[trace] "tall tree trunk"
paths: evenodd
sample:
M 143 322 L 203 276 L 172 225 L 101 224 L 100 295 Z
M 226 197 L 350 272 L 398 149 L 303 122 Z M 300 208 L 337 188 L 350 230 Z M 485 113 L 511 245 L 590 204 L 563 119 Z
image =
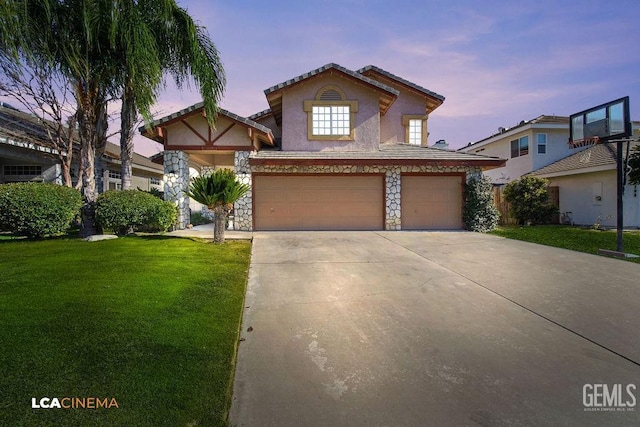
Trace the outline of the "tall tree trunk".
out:
M 80 237 L 86 237 L 97 234 L 98 230 L 95 219 L 95 210 L 98 193 L 96 188 L 95 165 L 96 156 L 102 156 L 106 142 L 106 102 L 99 86 L 95 83 L 80 82 L 78 84 L 78 113 L 79 133 L 81 145 L 81 162 L 83 171 L 82 182 L 83 205 L 81 215 L 82 222 L 80 232 Z
M 127 190 L 131 188 L 132 184 L 132 159 L 134 150 L 133 137 L 133 126 L 135 125 L 137 113 L 134 101 L 133 89 L 127 86 L 122 97 L 121 116 L 121 131 L 120 135 L 121 159 L 121 174 L 122 190 Z
M 225 237 L 226 221 L 229 211 L 228 207 L 221 205 L 215 205 L 212 210 L 214 214 L 214 243 L 225 243 Z

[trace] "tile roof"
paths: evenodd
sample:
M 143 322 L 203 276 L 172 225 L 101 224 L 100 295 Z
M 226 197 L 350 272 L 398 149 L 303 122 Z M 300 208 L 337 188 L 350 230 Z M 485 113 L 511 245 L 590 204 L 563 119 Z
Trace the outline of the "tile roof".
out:
M 607 167 L 616 168 L 616 154 L 617 156 L 616 144 L 606 144 L 598 144 L 559 160 L 551 164 L 534 171 L 529 174 L 534 175 L 545 175 L 554 174 L 563 175 L 570 174 L 571 171 L 578 171 L 582 169 L 597 167 Z
M 497 166 L 504 165 L 505 160 L 499 158 L 426 147 L 417 146 L 406 144 L 387 144 L 379 145 L 379 150 L 366 152 L 360 151 L 322 151 L 316 152 L 284 151 L 264 150 L 253 153 L 250 158 L 260 160 L 300 161 L 309 160 L 318 160 L 342 162 L 356 160 L 367 160 L 382 165 L 396 161 L 422 161 L 426 163 L 445 162 L 475 163 L 484 164 L 488 166 Z
M 204 108 L 204 102 L 199 102 L 162 118 L 154 120 L 151 124 L 152 127 L 157 127 L 167 122 L 192 112 Z M 219 109 L 219 113 L 241 123 L 259 130 L 266 134 L 271 134 L 271 129 L 248 118 L 243 117 L 224 109 Z M 147 128 L 143 126 L 139 128 L 139 132 L 144 132 Z
M 321 67 L 298 76 L 273 86 L 264 91 L 265 95 L 268 95 L 272 93 L 322 73 L 328 70 L 333 69 L 337 70 L 347 75 L 377 88 L 383 91 L 391 94 L 395 96 L 399 96 L 399 91 L 389 86 L 370 78 L 334 63 L 330 63 Z
M 368 71 L 373 71 L 388 78 L 396 81 L 414 89 L 426 95 L 439 99 L 440 101 L 444 101 L 445 97 L 416 84 L 373 65 L 368 65 L 356 71 L 357 73 L 362 74 L 366 73 Z
M 271 108 L 268 108 L 264 110 L 253 114 L 249 116 L 248 117 L 249 120 L 253 120 L 254 121 L 262 118 L 271 114 L 272 114 L 272 112 Z

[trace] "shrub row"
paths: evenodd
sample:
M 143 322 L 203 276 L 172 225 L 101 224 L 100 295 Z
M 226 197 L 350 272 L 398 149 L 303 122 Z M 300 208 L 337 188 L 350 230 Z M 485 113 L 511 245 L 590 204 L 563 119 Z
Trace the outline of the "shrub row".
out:
M 9 231 L 15 234 L 35 238 L 64 233 L 78 214 L 82 204 L 82 199 L 79 191 L 71 188 L 49 183 L 32 183 L 13 183 L 0 185 L 0 227 L 4 231 Z
M 101 194 L 98 198 L 96 208 L 96 222 L 104 229 L 110 230 L 119 234 L 125 234 L 137 231 L 145 231 L 150 232 L 165 231 L 177 221 L 177 209 L 173 203 L 161 199 L 146 192 L 137 190 L 126 190 L 124 191 L 111 191 Z

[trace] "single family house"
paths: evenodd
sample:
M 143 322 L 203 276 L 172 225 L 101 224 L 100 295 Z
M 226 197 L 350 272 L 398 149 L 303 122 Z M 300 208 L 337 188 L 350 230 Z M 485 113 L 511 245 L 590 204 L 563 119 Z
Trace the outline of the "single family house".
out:
M 5 104 L 0 107 L 0 183 L 25 182 L 25 181 L 63 183 L 62 168 L 56 152 L 48 142 L 45 126 L 40 119 L 30 114 L 18 110 Z M 147 191 L 154 189 L 162 191 L 163 167 L 140 154 L 134 153 L 132 161 L 132 187 Z M 121 175 L 120 146 L 107 142 L 102 158 L 101 166 L 96 170 L 97 182 L 102 184 L 99 188 L 99 192 L 121 188 Z M 78 175 L 78 161 L 73 161 L 71 169 L 73 184 L 77 183 Z M 74 150 L 74 159 L 79 159 L 79 147 L 76 143 Z
M 531 120 L 521 122 L 517 125 L 510 128 L 499 128 L 497 133 L 481 140 L 470 144 L 458 150 L 460 152 L 480 154 L 508 159 L 505 165 L 485 172 L 495 185 L 501 185 L 517 179 L 524 175 L 582 150 L 584 147 L 572 148 L 568 145 L 569 133 L 569 117 L 542 115 Z
M 564 215 L 565 221 L 582 225 L 597 225 L 615 227 L 617 219 L 617 145 L 613 143 L 604 143 L 590 146 L 583 151 L 579 152 L 532 172 L 531 175 L 537 176 L 548 179 L 551 186 L 559 186 L 559 208 Z M 640 227 L 640 199 L 638 185 L 627 184 L 624 188 L 623 203 L 623 222 L 625 227 L 634 228 Z M 624 144 L 626 156 L 626 144 Z
M 272 86 L 264 91 L 270 108 L 246 118 L 225 110 L 219 112 L 214 130 L 207 125 L 201 103 L 154 121 L 150 129 L 141 129 L 142 134 L 164 144 L 165 197 L 176 202 L 179 208 L 179 228 L 189 224 L 189 201 L 185 193 L 189 184 L 189 166 L 204 174 L 217 168 L 233 168 L 241 181 L 251 185 L 251 191 L 235 205 L 234 227 L 241 230 L 345 230 L 458 229 L 463 228 L 462 213 L 464 185 L 470 177 L 481 175 L 481 171 L 505 165 L 501 158 L 432 148 L 427 146 L 429 115 L 445 101 L 443 96 L 374 66 L 369 66 L 353 71 L 332 63 Z

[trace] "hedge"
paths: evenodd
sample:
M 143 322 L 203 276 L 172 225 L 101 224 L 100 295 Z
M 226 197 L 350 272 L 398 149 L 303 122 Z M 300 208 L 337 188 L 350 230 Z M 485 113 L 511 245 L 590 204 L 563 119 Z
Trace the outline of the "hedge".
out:
M 21 183 L 0 184 L 0 227 L 4 231 L 9 231 L 17 235 L 22 235 L 31 238 L 39 238 L 49 235 L 61 234 L 68 230 L 71 223 L 78 214 L 82 204 L 81 193 L 75 189 L 50 183 L 37 183 L 27 182 Z
M 97 200 L 96 211 L 96 222 L 104 229 L 110 230 L 120 234 L 125 234 L 137 231 L 147 231 L 151 232 L 166 231 L 177 221 L 177 209 L 173 203 L 161 200 L 157 197 L 145 192 L 137 190 L 126 190 L 124 191 L 109 191 L 100 195 Z

